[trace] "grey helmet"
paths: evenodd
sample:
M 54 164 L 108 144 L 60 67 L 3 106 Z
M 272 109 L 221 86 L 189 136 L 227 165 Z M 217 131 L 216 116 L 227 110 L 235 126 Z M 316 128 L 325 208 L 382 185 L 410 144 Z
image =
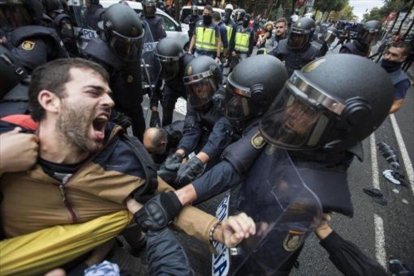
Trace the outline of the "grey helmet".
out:
M 316 149 L 340 151 L 353 146 L 364 139 L 379 127 L 387 116 L 393 101 L 393 86 L 386 72 L 379 66 L 368 59 L 355 55 L 332 54 L 313 61 L 305 66 L 299 71 L 295 71 L 287 82 L 283 91 L 274 102 L 262 119 L 259 127 L 263 136 L 267 141 L 280 147 L 292 150 L 309 150 Z

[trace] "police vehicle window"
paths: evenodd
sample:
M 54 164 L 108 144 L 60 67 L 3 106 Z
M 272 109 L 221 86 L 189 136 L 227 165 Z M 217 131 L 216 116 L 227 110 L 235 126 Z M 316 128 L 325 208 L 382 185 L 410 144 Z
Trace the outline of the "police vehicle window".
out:
M 164 29 L 167 31 L 177 31 L 177 28 L 173 21 L 168 18 L 168 17 L 161 15 L 159 15 L 163 18 L 164 24 Z

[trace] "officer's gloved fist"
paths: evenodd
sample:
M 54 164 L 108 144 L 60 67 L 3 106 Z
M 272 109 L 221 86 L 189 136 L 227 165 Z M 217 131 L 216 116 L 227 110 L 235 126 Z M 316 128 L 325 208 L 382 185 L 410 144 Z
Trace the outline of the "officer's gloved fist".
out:
M 161 126 L 160 115 L 159 117 L 159 112 L 154 110 L 154 111 L 151 112 L 150 123 L 150 127 L 159 127 Z
M 179 168 L 184 157 L 184 156 L 178 153 L 175 153 L 167 157 L 166 161 L 165 161 L 164 165 L 166 169 L 171 170 L 177 171 Z
M 182 155 L 175 153 L 167 157 L 166 161 L 162 164 L 160 168 L 157 172 L 157 175 L 169 184 L 175 187 L 176 185 L 175 181 L 177 177 L 177 172 L 181 164 L 183 157 Z
M 164 228 L 176 217 L 183 207 L 180 202 L 178 198 L 174 192 L 169 192 L 167 193 L 161 193 L 156 195 L 145 203 L 144 207 L 134 214 L 134 218 L 136 223 L 140 225 L 143 231 L 156 231 Z
M 219 91 L 216 91 L 212 98 L 213 104 L 215 108 L 215 110 L 220 111 L 224 111 L 225 95 L 225 91 L 221 89 L 217 90 Z
M 188 161 L 188 162 L 181 164 L 181 165 L 177 173 L 177 178 L 176 182 L 181 185 L 185 185 L 189 183 L 198 177 L 203 173 L 205 167 L 203 162 L 198 158 L 195 156 Z

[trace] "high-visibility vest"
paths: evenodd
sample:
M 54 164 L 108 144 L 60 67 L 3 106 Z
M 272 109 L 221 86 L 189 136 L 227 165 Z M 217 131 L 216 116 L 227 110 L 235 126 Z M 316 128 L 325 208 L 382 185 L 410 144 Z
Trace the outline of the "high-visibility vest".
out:
M 233 30 L 233 27 L 230 25 L 225 25 L 227 37 L 227 39 L 228 45 L 230 42 Z M 225 43 L 222 43 L 221 48 L 221 52 L 223 52 L 224 48 L 223 44 Z M 223 41 L 223 38 L 222 39 Z
M 248 32 L 241 32 L 237 31 L 236 33 L 235 40 L 235 50 L 243 53 L 247 53 L 249 51 L 250 33 Z
M 196 41 L 195 45 L 197 50 L 205 51 L 210 52 L 216 52 L 217 50 L 217 44 L 215 28 L 210 26 L 209 27 L 205 27 L 205 26 L 201 24 L 196 26 L 195 35 L 196 33 Z

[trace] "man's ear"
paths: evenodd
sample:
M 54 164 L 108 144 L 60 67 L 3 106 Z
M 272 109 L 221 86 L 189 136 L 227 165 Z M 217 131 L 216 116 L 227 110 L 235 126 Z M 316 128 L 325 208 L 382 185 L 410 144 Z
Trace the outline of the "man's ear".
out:
M 38 101 L 41 106 L 48 112 L 56 113 L 60 111 L 60 107 L 61 99 L 54 93 L 53 93 L 48 90 L 43 90 L 39 92 L 38 97 Z

